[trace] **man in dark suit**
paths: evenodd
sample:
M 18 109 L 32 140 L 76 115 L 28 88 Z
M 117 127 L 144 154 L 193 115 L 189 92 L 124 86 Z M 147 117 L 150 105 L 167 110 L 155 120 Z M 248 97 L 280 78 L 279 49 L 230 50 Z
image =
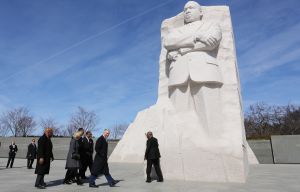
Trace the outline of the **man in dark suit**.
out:
M 105 129 L 102 135 L 98 138 L 96 142 L 95 147 L 96 154 L 94 159 L 94 163 L 93 163 L 91 175 L 89 179 L 89 187 L 96 188 L 99 186 L 95 185 L 95 181 L 98 175 L 104 174 L 107 180 L 110 187 L 114 187 L 117 182 L 113 179 L 109 172 L 109 169 L 107 160 L 108 160 L 107 156 L 108 144 L 106 140 L 109 136 L 110 132 L 108 129 Z
M 51 140 L 51 138 L 53 135 L 53 130 L 50 128 L 46 128 L 43 136 L 40 137 L 38 141 L 37 160 L 36 168 L 35 170 L 35 174 L 37 174 L 36 182 L 35 183 L 35 187 L 39 188 L 40 189 L 44 189 L 46 188 L 46 184 L 44 181 L 44 176 L 45 174 L 49 174 L 50 168 L 50 162 L 54 160 L 52 149 L 53 147 Z
M 157 182 L 163 182 L 163 177 L 162 172 L 160 166 L 160 156 L 161 158 L 160 152 L 158 146 L 159 146 L 158 143 L 157 139 L 153 137 L 153 133 L 149 131 L 146 135 L 147 139 L 145 155 L 144 159 L 147 160 L 147 168 L 146 170 L 147 178 L 146 182 L 150 183 L 151 181 L 151 177 L 150 175 L 151 173 L 152 166 L 153 164 L 158 178 Z
M 80 171 L 80 177 L 83 179 L 87 179 L 85 175 L 85 173 L 87 169 L 88 166 L 91 173 L 91 171 L 93 163 L 93 151 L 94 144 L 92 138 L 92 133 L 89 131 L 87 131 L 85 135 L 86 136 L 82 138 L 82 146 L 81 159 L 80 157 L 81 163 L 81 167 L 79 173 Z
M 37 154 L 37 148 L 35 143 L 35 139 L 32 139 L 32 141 L 28 146 L 28 150 L 26 158 L 27 158 L 27 167 L 28 169 L 32 169 L 32 165 Z
M 9 147 L 9 155 L 7 164 L 6 168 L 8 168 L 10 164 L 10 168 L 14 167 L 13 166 L 14 161 L 16 154 L 18 150 L 18 148 L 16 144 L 15 145 L 15 141 L 12 141 L 12 143 Z

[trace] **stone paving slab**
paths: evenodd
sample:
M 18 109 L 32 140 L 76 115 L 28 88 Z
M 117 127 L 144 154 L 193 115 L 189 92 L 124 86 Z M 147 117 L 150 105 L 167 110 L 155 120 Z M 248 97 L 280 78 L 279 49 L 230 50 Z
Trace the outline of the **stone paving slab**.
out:
M 101 186 L 97 189 L 88 188 L 88 183 L 86 183 L 82 186 L 77 186 L 76 184 L 68 185 L 63 185 L 62 182 L 66 171 L 64 168 L 65 164 L 65 160 L 55 160 L 51 166 L 50 175 L 45 176 L 45 181 L 50 186 L 43 190 L 38 190 L 33 187 L 36 176 L 34 173 L 34 169 L 30 170 L 26 169 L 26 160 L 22 159 L 15 159 L 15 167 L 11 169 L 6 169 L 5 167 L 7 159 L 0 158 L 0 192 L 21 192 L 44 191 L 70 192 L 83 191 L 125 192 L 300 192 L 300 165 L 289 165 L 285 164 L 267 165 L 268 164 L 253 165 L 250 167 L 250 171 L 247 183 L 243 184 L 234 184 L 194 182 L 176 181 L 166 181 L 163 183 L 158 183 L 155 181 L 149 184 L 144 182 L 143 169 L 143 164 L 128 164 L 112 163 L 109 165 L 112 176 L 116 179 L 120 181 L 115 188 L 111 188 L 107 185 L 104 177 L 100 177 L 95 183 Z

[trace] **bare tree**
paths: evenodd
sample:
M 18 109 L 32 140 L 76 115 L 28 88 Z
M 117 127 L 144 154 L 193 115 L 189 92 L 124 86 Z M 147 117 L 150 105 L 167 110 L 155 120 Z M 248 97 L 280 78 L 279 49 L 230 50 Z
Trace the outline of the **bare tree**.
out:
M 249 135 L 268 135 L 269 131 L 270 133 L 270 128 L 269 124 L 271 119 L 270 114 L 270 107 L 265 103 L 261 102 L 254 105 L 251 105 L 245 119 L 245 124 L 248 136 Z
M 34 121 L 33 117 L 29 116 L 23 116 L 25 117 L 20 118 L 19 122 L 20 134 L 21 135 L 24 137 L 27 136 L 33 132 L 36 126 L 36 122 Z
M 65 136 L 72 136 L 73 134 L 78 128 L 77 128 L 71 124 L 68 124 L 65 131 Z
M 126 123 L 120 124 L 116 123 L 110 130 L 111 130 L 110 138 L 114 140 L 116 140 L 121 139 L 128 127 L 128 124 L 124 124 Z
M 40 122 L 41 127 L 43 127 L 43 129 L 48 128 L 52 128 L 53 130 L 53 134 L 56 136 L 64 136 L 65 134 L 64 129 L 63 131 L 63 126 L 61 125 L 59 125 L 59 123 L 55 121 L 56 120 L 50 117 L 44 119 L 42 118 Z
M 32 133 L 35 129 L 36 123 L 34 120 L 33 116 L 30 114 L 29 110 L 25 107 L 18 107 L 20 108 L 13 109 L 4 113 L 3 114 L 0 119 L 3 129 L 9 130 L 13 136 L 27 136 Z
M 4 137 L 5 136 L 6 136 L 9 131 L 9 130 L 2 125 L 0 121 L 0 135 Z
M 284 117 L 286 114 L 285 110 L 286 106 L 272 106 L 271 108 L 270 117 L 271 121 L 269 122 L 269 126 L 272 127 L 272 134 L 274 135 L 282 134 L 280 133 L 284 132 L 284 120 L 283 122 Z
M 264 103 L 257 103 L 250 106 L 248 111 L 245 116 L 245 127 L 248 138 L 268 138 L 272 135 L 287 135 L 300 134 L 300 107 L 295 105 L 277 106 L 270 106 Z
M 300 107 L 298 107 L 293 105 L 289 105 L 285 107 L 285 116 L 283 116 L 282 125 L 280 134 L 286 134 L 286 133 L 294 135 L 295 134 L 300 134 Z
M 79 106 L 77 111 L 73 114 L 72 115 L 69 123 L 67 127 L 67 131 L 70 135 L 71 134 L 79 128 L 84 128 L 85 131 L 96 131 L 97 118 L 96 114 L 92 111 L 89 111 Z

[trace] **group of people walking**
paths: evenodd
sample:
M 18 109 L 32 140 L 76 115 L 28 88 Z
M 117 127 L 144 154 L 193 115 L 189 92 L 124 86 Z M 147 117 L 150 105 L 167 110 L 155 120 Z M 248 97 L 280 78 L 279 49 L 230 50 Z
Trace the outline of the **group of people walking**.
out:
M 89 131 L 87 131 L 84 136 L 84 130 L 85 129 L 81 128 L 76 132 L 75 132 L 71 140 L 67 157 L 66 166 L 67 171 L 63 183 L 66 184 L 71 184 L 75 182 L 79 185 L 83 185 L 82 179 L 87 179 L 86 175 L 85 177 L 85 173 L 88 167 L 89 167 L 90 171 L 91 171 L 93 163 L 93 146 L 94 146 L 92 138 L 92 133 Z
M 95 188 L 99 187 L 95 183 L 95 181 L 99 175 L 104 175 L 106 178 L 110 187 L 114 187 L 116 185 L 117 181 L 113 179 L 109 172 L 107 153 L 108 147 L 107 138 L 109 137 L 110 131 L 105 129 L 102 135 L 98 138 L 96 142 L 95 147 L 96 155 L 93 161 L 94 144 L 92 138 L 92 134 L 89 130 L 85 133 L 83 128 L 79 128 L 73 135 L 70 142 L 69 149 L 67 157 L 65 169 L 67 170 L 63 183 L 68 184 L 77 183 L 77 185 L 82 185 L 84 179 L 87 179 L 85 173 L 88 167 L 92 175 L 89 178 L 89 187 Z M 52 129 L 47 128 L 43 136 L 38 140 L 37 161 L 37 165 L 35 171 L 37 175 L 35 186 L 36 188 L 43 189 L 47 187 L 44 181 L 44 175 L 49 174 L 50 166 L 50 162 L 54 160 L 52 149 L 53 148 L 51 140 L 53 133 Z
M 99 175 L 104 175 L 110 187 L 114 187 L 118 181 L 113 178 L 110 173 L 108 163 L 108 146 L 107 139 L 110 134 L 110 130 L 105 129 L 102 135 L 97 140 L 94 147 L 94 143 L 92 139 L 92 133 L 89 131 L 85 132 L 83 128 L 79 128 L 73 135 L 70 141 L 70 143 L 65 167 L 66 171 L 65 177 L 63 183 L 68 185 L 73 183 L 77 183 L 77 185 L 82 185 L 84 180 L 88 179 L 89 183 L 89 187 L 94 188 L 98 187 L 95 182 Z M 31 170 L 35 157 L 37 160 L 35 171 L 36 177 L 35 187 L 41 189 L 45 189 L 47 186 L 44 180 L 44 175 L 49 174 L 51 161 L 55 160 L 52 152 L 53 148 L 51 138 L 53 135 L 53 130 L 50 128 L 46 128 L 43 135 L 38 140 L 38 146 L 36 146 L 34 138 L 28 146 L 27 159 L 27 167 Z M 151 169 L 153 165 L 154 167 L 158 178 L 157 182 L 163 182 L 163 177 L 160 166 L 160 154 L 157 139 L 153 137 L 153 133 L 149 131 L 146 135 L 147 139 L 145 155 L 145 160 L 147 160 L 147 167 L 146 171 L 147 177 L 146 182 L 151 182 Z M 9 160 L 8 158 L 7 168 L 10 162 L 12 167 L 15 155 L 18 149 L 14 142 L 10 145 Z M 91 175 L 87 178 L 85 174 L 88 168 L 89 168 Z M 93 160 L 94 148 L 96 153 Z
M 87 179 L 85 173 L 88 167 L 90 171 L 91 175 L 89 178 L 89 187 L 96 188 L 95 181 L 98 176 L 99 175 L 103 174 L 106 178 L 108 182 L 109 186 L 113 187 L 117 182 L 112 177 L 109 172 L 107 160 L 107 154 L 108 144 L 106 140 L 109 136 L 110 133 L 109 130 L 104 130 L 103 135 L 99 137 L 96 143 L 95 148 L 96 154 L 93 162 L 93 152 L 94 146 L 92 138 L 92 133 L 88 130 L 84 135 L 84 129 L 80 128 L 77 132 L 75 132 L 70 142 L 70 145 L 66 163 L 66 167 L 67 171 L 63 183 L 66 184 L 71 184 L 76 181 L 77 185 L 83 185 L 83 179 Z

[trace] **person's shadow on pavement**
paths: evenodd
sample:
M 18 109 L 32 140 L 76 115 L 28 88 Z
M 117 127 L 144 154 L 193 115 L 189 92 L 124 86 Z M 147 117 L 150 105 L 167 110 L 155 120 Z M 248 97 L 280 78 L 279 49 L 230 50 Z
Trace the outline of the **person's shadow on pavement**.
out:
M 107 183 L 102 183 L 97 185 L 98 187 L 102 186 L 106 186 L 110 185 L 106 182 Z M 117 184 L 122 181 L 125 181 L 123 180 L 115 180 L 116 184 Z M 116 185 L 115 185 L 114 187 L 121 187 Z
M 47 187 L 52 187 L 60 185 L 64 184 L 63 183 L 63 179 L 57 179 L 59 180 L 55 180 L 47 182 Z

